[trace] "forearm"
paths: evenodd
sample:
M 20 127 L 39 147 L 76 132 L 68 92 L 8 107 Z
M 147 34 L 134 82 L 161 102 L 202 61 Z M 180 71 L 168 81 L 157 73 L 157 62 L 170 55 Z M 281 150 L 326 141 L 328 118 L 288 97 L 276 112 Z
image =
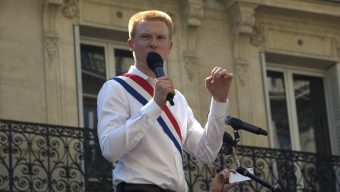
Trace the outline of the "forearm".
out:
M 222 145 L 223 140 L 224 126 L 224 120 L 227 114 L 228 104 L 228 102 L 218 103 L 220 102 L 212 101 L 208 118 L 208 120 L 201 138 L 201 143 L 200 141 L 198 149 L 199 147 L 198 155 L 202 161 L 207 163 L 211 163 L 215 160 L 218 153 Z

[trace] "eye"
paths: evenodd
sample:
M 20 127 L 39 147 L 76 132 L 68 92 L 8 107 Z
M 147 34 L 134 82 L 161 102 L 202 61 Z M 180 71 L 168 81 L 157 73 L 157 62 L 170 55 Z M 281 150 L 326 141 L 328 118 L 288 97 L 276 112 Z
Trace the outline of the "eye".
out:
M 157 39 L 164 40 L 167 38 L 165 35 L 161 35 L 157 36 Z
M 147 39 L 150 38 L 150 35 L 146 34 L 142 34 L 140 37 L 143 39 Z

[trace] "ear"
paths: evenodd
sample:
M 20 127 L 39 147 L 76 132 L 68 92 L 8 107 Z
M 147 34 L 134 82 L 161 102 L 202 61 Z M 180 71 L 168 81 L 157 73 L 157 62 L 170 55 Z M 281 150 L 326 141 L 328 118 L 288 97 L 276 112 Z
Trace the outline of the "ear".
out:
M 169 45 L 168 55 L 171 51 L 173 46 L 173 42 L 171 41 Z
M 130 48 L 131 52 L 133 49 L 134 45 L 134 41 L 132 39 L 128 39 L 127 43 L 129 48 Z

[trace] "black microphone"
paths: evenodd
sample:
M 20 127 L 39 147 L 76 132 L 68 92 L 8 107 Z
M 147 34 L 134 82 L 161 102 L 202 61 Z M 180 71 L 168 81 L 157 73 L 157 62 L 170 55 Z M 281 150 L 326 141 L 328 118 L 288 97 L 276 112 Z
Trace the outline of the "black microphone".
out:
M 242 175 L 250 178 L 261 184 L 269 189 L 273 192 L 283 192 L 283 191 L 279 185 L 277 184 L 272 185 L 263 180 L 251 173 L 246 169 L 245 168 L 240 166 L 241 167 L 238 167 L 236 171 Z
M 232 154 L 233 150 L 233 148 L 231 147 L 235 146 L 235 143 L 232 137 L 229 133 L 225 132 L 224 131 L 223 138 L 223 145 L 225 146 L 226 152 L 227 155 Z
M 258 127 L 245 122 L 239 119 L 229 116 L 228 115 L 225 119 L 225 124 L 232 126 L 233 128 L 237 130 L 242 129 L 253 133 L 267 136 L 268 135 L 267 131 L 262 129 Z
M 229 133 L 225 132 L 224 131 L 223 138 L 223 143 L 226 144 L 230 145 L 234 145 L 234 141 L 232 137 Z
M 163 68 L 163 60 L 161 56 L 158 53 L 154 52 L 149 52 L 147 56 L 146 61 L 148 66 L 155 74 L 157 78 L 160 77 L 165 76 L 165 74 Z M 174 104 L 173 99 L 175 94 L 169 93 L 166 98 L 170 103 L 172 107 Z

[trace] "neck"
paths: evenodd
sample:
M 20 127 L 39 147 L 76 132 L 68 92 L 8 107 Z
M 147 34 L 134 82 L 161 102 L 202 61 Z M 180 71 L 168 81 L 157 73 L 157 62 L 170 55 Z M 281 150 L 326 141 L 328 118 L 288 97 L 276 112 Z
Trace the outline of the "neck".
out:
M 153 71 L 150 69 L 149 68 L 147 65 L 148 64 L 143 64 L 145 65 L 135 65 L 137 69 L 141 71 L 148 76 L 152 78 L 156 78 L 156 77 Z

